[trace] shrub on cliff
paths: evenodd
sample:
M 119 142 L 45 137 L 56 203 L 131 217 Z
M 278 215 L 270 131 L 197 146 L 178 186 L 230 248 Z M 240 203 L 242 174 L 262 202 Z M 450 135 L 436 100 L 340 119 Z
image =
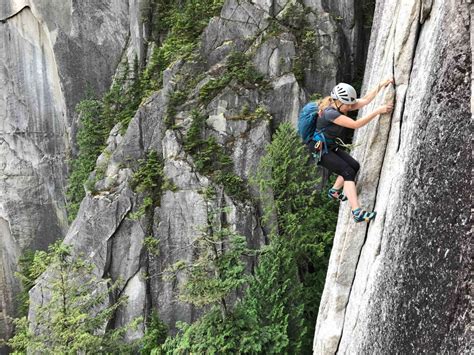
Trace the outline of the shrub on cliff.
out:
M 122 128 L 126 128 L 138 107 L 141 100 L 141 88 L 142 84 L 139 78 L 138 63 L 136 58 L 131 74 L 128 62 L 121 64 L 121 74 L 114 82 L 110 90 L 100 100 L 89 98 L 83 100 L 77 105 L 76 110 L 79 115 L 79 124 L 77 138 L 78 155 L 71 161 L 71 171 L 68 181 L 67 194 L 68 206 L 68 220 L 73 221 L 78 212 L 80 204 L 86 193 L 84 186 L 95 167 L 97 158 L 103 151 L 106 146 L 107 139 L 111 130 L 117 123 L 121 123 Z M 89 185 L 94 185 L 94 180 Z

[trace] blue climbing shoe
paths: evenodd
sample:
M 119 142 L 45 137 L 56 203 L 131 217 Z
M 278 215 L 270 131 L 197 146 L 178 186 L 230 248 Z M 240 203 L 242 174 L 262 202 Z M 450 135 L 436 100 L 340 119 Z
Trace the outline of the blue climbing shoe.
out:
M 352 214 L 353 218 L 356 223 L 363 222 L 368 222 L 372 220 L 376 217 L 376 212 L 374 211 L 369 212 L 361 209 L 362 208 L 358 208 L 354 210 L 352 210 Z
M 328 192 L 328 197 L 332 199 L 342 201 L 346 201 L 347 199 L 347 198 L 343 192 L 342 189 L 338 189 L 331 188 Z

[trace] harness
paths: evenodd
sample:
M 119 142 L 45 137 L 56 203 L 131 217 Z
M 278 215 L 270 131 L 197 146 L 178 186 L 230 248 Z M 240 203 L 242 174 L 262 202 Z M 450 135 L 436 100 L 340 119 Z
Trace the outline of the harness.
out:
M 316 142 L 314 146 L 314 150 L 312 153 L 313 156 L 316 160 L 318 162 L 320 161 L 323 155 L 328 153 L 328 149 L 327 147 L 328 143 L 335 143 L 335 139 L 327 138 L 324 133 L 325 129 L 326 128 L 324 128 L 320 130 L 316 130 L 313 136 L 312 140 Z

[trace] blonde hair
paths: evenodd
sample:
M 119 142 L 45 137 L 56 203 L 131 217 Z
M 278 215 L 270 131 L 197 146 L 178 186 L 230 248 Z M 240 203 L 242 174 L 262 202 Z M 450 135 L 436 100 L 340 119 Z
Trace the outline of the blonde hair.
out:
M 321 112 L 328 107 L 333 103 L 333 98 L 332 100 L 331 96 L 327 96 L 321 99 L 317 102 L 319 106 L 319 111 Z
M 340 105 L 343 103 L 339 101 L 341 100 L 334 99 L 330 96 L 327 96 L 317 101 L 319 108 L 319 114 L 321 114 L 325 109 L 333 104 Z

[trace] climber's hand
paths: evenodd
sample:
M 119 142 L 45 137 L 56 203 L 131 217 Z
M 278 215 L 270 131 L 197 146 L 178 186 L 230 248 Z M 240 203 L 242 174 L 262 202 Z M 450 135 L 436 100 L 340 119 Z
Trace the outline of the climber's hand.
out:
M 387 79 L 380 82 L 379 84 L 379 88 L 384 88 L 388 86 L 389 84 L 393 84 L 394 82 L 393 76 L 392 78 Z
M 391 103 L 389 104 L 383 105 L 378 108 L 377 110 L 379 114 L 386 114 L 392 112 L 393 108 L 393 104 Z

